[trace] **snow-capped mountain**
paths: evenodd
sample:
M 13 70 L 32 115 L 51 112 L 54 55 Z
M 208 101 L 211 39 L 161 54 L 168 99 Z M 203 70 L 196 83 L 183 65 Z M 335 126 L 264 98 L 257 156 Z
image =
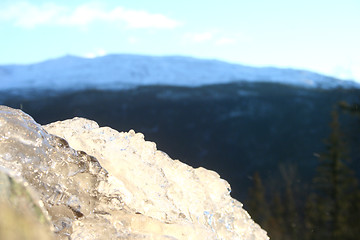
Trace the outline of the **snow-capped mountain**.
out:
M 161 57 L 134 55 L 124 55 L 109 55 L 92 59 L 71 56 L 67 56 L 34 64 L 24 65 L 6 65 L 0 66 L 0 90 L 20 90 L 25 89 L 70 91 L 88 89 L 121 89 L 147 85 L 161 85 L 184 86 L 192 87 L 213 84 L 217 84 L 242 81 L 255 82 L 275 82 L 305 87 L 333 88 L 337 87 L 350 88 L 360 88 L 360 84 L 350 81 L 344 81 L 312 72 L 300 70 L 275 68 L 271 67 L 260 68 L 228 63 L 215 60 L 204 60 L 187 57 L 173 56 Z

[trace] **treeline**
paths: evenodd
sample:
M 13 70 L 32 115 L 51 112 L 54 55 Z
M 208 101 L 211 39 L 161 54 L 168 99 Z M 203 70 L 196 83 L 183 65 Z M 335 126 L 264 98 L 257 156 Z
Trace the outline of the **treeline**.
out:
M 314 154 L 318 161 L 311 184 L 305 184 L 298 175 L 294 165 L 279 166 L 279 177 L 275 182 L 275 186 L 269 186 L 268 181 L 266 185 L 258 172 L 253 175 L 253 185 L 250 189 L 246 207 L 250 214 L 268 233 L 270 239 L 279 240 L 352 240 L 359 239 L 360 233 L 360 195 L 359 180 L 351 166 L 352 161 L 357 159 L 349 159 L 350 145 L 349 137 L 345 135 L 343 129 L 348 126 L 342 126 L 339 115 L 344 114 L 350 114 L 356 117 L 360 127 L 360 105 L 341 102 L 331 112 L 330 134 L 325 140 L 326 151 L 319 154 Z M 356 134 L 360 135 L 359 127 Z

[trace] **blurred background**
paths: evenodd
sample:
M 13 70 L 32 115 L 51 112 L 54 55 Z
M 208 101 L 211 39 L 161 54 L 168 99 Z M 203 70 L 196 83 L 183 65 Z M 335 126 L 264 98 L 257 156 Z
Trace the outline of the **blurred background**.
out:
M 202 166 L 217 172 L 231 184 L 233 197 L 244 203 L 245 210 L 266 230 L 272 239 L 358 239 L 360 228 L 360 191 L 358 183 L 360 175 L 360 33 L 360 2 L 356 0 L 332 1 L 291 1 L 279 0 L 237 1 L 233 0 L 221 1 L 120 1 L 83 1 L 1 0 L 0 5 L 0 104 L 22 109 L 41 124 L 76 117 L 85 117 L 96 121 L 102 126 L 109 126 L 120 131 L 133 130 L 144 133 L 146 140 L 156 142 L 158 149 L 194 167 Z

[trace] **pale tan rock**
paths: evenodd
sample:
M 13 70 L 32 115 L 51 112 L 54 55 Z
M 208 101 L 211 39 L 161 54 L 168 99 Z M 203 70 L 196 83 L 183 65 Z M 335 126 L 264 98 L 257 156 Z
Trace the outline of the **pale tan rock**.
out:
M 20 177 L 12 176 L 10 172 L 4 171 L 0 167 L 0 239 L 9 240 L 23 239 L 32 240 L 51 240 L 55 239 L 51 230 L 53 230 L 49 218 L 41 200 L 38 197 L 31 187 Z
M 242 208 L 242 204 L 230 196 L 230 185 L 215 172 L 201 168 L 195 169 L 177 160 L 173 160 L 166 154 L 157 150 L 155 143 L 144 141 L 144 134 L 136 133 L 132 130 L 128 132 L 118 132 L 108 127 L 99 127 L 96 122 L 81 118 L 74 119 L 57 122 L 44 126 L 48 132 L 65 138 L 72 148 L 83 151 L 96 157 L 104 168 L 117 179 L 117 185 L 121 187 L 120 194 L 125 204 L 130 208 L 150 218 L 158 221 L 159 225 L 151 223 L 150 225 L 140 224 L 145 230 L 149 228 L 156 232 L 167 234 L 179 239 L 268 239 L 266 234 L 250 217 L 246 211 Z M 179 229 L 183 229 L 177 225 L 185 226 L 192 225 L 193 231 L 184 234 L 189 234 L 200 229 L 206 229 L 201 238 L 190 238 L 190 235 L 176 235 L 174 229 L 168 233 L 164 230 L 175 224 Z M 159 223 L 169 223 L 166 228 L 160 224 Z M 131 226 L 138 226 L 136 220 Z
M 101 128 L 93 121 L 78 118 L 48 125 L 43 128 L 28 115 L 19 110 L 13 109 L 0 105 L 0 168 L 24 180 L 37 195 L 50 219 L 57 239 L 219 239 L 268 239 L 265 231 L 255 224 L 239 202 L 231 198 L 229 193 L 230 185 L 220 178 L 217 173 L 201 168 L 194 169 L 178 160 L 172 160 L 163 152 L 156 150 L 156 144 L 145 141 L 142 134 L 131 131 L 127 133 L 120 133 L 110 128 Z

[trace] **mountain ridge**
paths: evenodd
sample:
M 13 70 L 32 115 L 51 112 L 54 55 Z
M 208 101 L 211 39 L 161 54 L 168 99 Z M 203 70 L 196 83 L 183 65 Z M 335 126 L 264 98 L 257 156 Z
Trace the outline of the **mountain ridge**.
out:
M 94 89 L 118 90 L 141 86 L 156 85 L 184 86 L 193 87 L 216 84 L 224 84 L 234 82 L 272 82 L 309 88 L 360 88 L 360 84 L 349 80 L 340 80 L 335 78 L 304 70 L 286 68 L 264 67 L 254 67 L 231 63 L 213 59 L 201 59 L 183 56 L 152 56 L 128 54 L 110 54 L 92 59 L 69 55 L 32 64 L 14 65 L 0 65 L 0 90 L 8 91 L 26 89 L 39 89 L 61 91 L 68 91 Z

